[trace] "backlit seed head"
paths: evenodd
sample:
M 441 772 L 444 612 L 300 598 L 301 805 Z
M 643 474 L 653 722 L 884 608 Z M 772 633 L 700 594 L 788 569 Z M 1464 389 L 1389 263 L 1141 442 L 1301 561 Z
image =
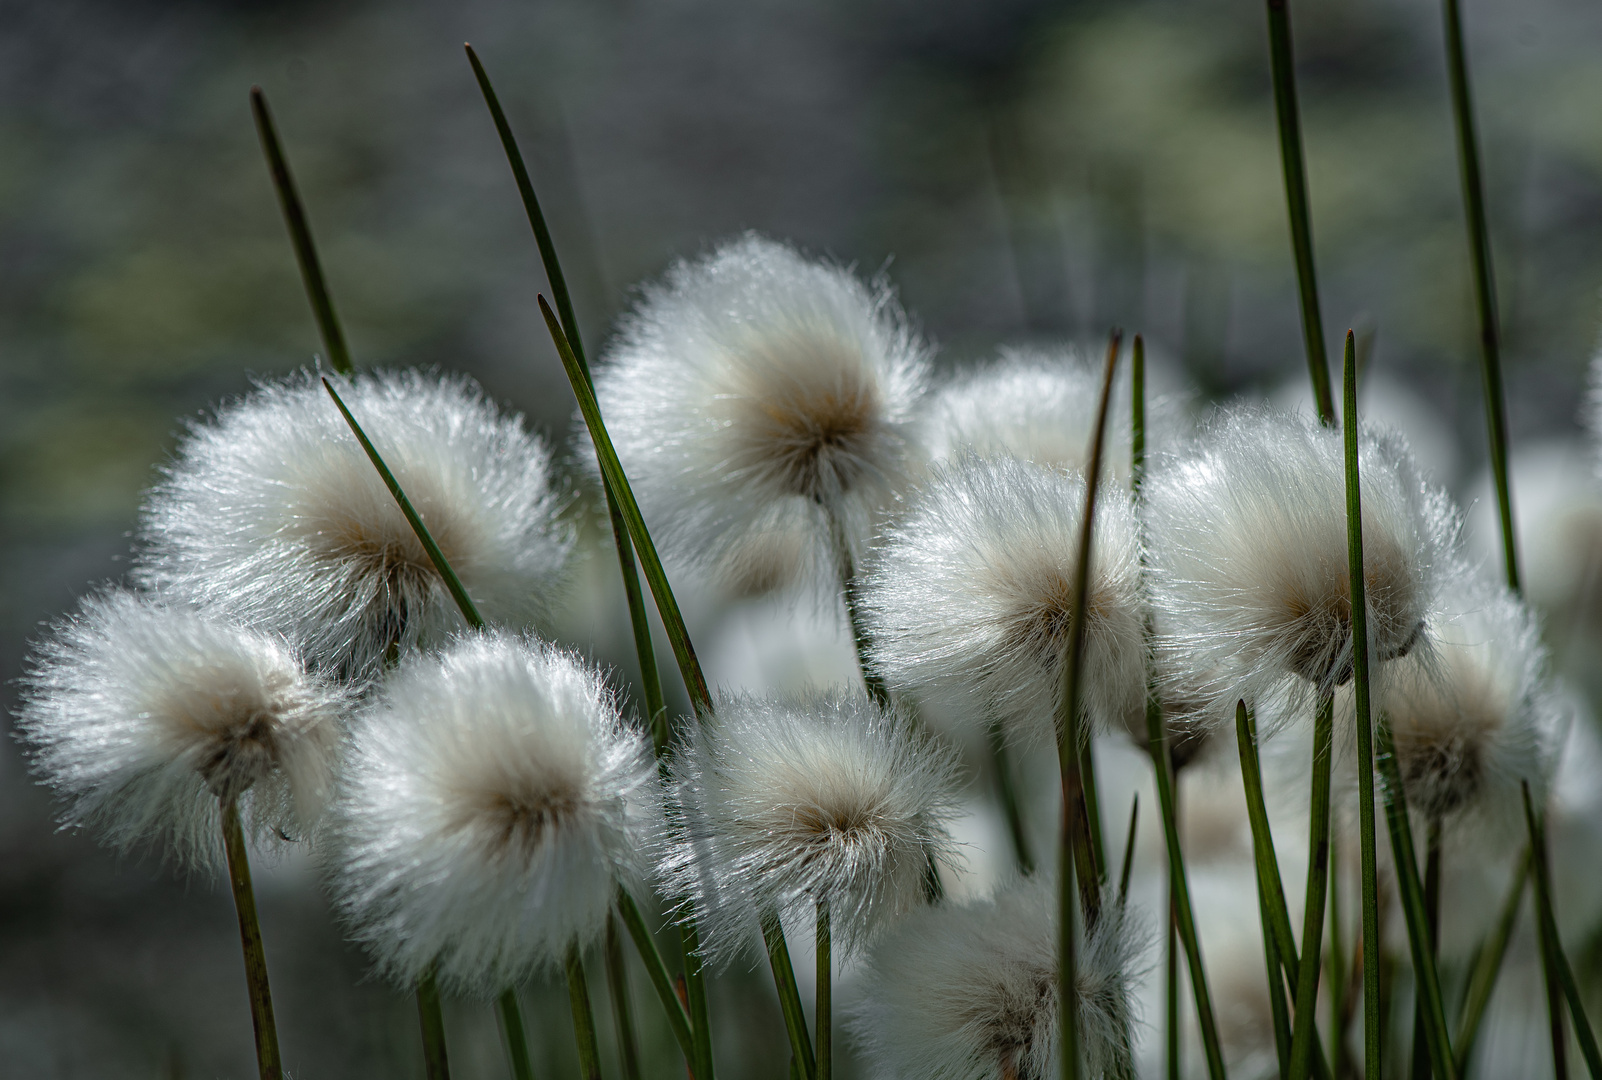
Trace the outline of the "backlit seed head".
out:
M 194 425 L 144 506 L 137 580 L 286 636 L 318 667 L 358 681 L 375 678 L 386 658 L 463 627 L 458 608 L 394 499 L 315 375 L 304 372 L 260 387 L 242 400 L 221 408 L 212 423 Z M 522 626 L 547 616 L 571 544 L 570 528 L 556 520 L 560 502 L 551 489 L 549 449 L 514 415 L 503 415 L 469 380 L 410 371 L 335 378 L 336 388 L 393 473 L 481 613 L 493 622 Z
M 915 410 L 925 388 L 929 350 L 914 333 L 885 283 L 864 284 L 843 267 L 807 259 L 789 246 L 748 234 L 701 260 L 677 264 L 660 284 L 649 286 L 595 375 L 597 397 L 616 448 L 655 536 L 675 556 L 713 570 L 744 567 L 740 554 L 754 535 L 798 528 L 808 540 L 795 573 L 831 580 L 836 568 L 830 545 L 831 517 L 854 550 L 865 543 L 873 520 L 905 484 Z
M 128 592 L 114 591 L 84 600 L 78 614 L 58 624 L 36 650 L 17 721 L 37 773 L 67 801 L 66 823 L 96 826 L 114 846 L 125 848 L 144 841 L 163 842 L 180 861 L 205 868 L 221 860 L 219 800 L 238 800 L 244 820 L 256 835 L 308 836 L 333 793 L 341 738 L 344 693 L 305 673 L 295 654 L 278 638 Z
M 659 792 L 651 749 L 643 734 L 625 724 L 599 674 L 569 654 L 529 638 L 500 632 L 462 637 L 440 654 L 406 660 L 356 722 L 344 790 L 335 815 L 336 856 L 330 861 L 338 908 L 385 973 L 401 985 L 411 985 L 433 964 L 443 982 L 463 992 L 495 994 L 539 968 L 559 965 L 570 945 L 581 948 L 601 933 L 618 884 L 639 887 L 645 855 L 660 827 Z
M 1072 607 L 1086 485 L 1078 475 L 1008 458 L 987 461 L 969 456 L 937 472 L 904 519 L 890 528 L 864 582 L 861 604 L 872 635 L 871 660 L 893 685 L 951 692 L 1000 719 L 1017 738 L 1052 739 Z M 1109 482 L 1098 493 L 1087 603 L 1082 700 L 1086 714 L 1101 726 L 1122 723 L 1144 700 L 1143 604 L 1138 525 L 1126 493 Z

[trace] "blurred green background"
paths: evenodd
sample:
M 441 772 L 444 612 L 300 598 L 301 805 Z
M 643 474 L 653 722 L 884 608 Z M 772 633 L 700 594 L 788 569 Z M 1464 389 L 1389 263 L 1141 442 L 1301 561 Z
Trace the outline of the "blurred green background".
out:
M 1269 85 L 1263 5 L 1252 0 L 1099 3 L 1025 0 L 745 0 L 465 0 L 461 3 L 0 1 L 0 676 L 18 673 L 29 636 L 88 587 L 121 573 L 139 496 L 186 418 L 262 376 L 305 365 L 320 348 L 249 116 L 247 90 L 260 83 L 275 108 L 358 364 L 434 365 L 467 371 L 565 445 L 571 400 L 532 301 L 545 282 L 504 160 L 460 47 L 471 39 L 494 77 L 539 184 L 594 352 L 636 283 L 742 229 L 757 229 L 892 277 L 948 365 L 981 361 L 998 343 L 1097 336 L 1114 324 L 1138 331 L 1206 397 L 1245 392 L 1293 398 L 1306 382 Z M 1473 500 L 1484 458 L 1472 298 L 1436 5 L 1426 0 L 1300 0 L 1292 4 L 1324 319 L 1331 337 L 1353 325 L 1373 340 L 1367 376 L 1373 414 L 1402 422 L 1441 481 Z M 1565 524 L 1532 519 L 1531 583 L 1571 674 L 1595 682 L 1595 556 L 1602 526 L 1577 411 L 1597 330 L 1602 259 L 1602 9 L 1584 0 L 1469 0 L 1465 3 L 1503 316 L 1512 440 L 1531 479 Z M 0 1075 L 23 1077 L 247 1076 L 253 1068 L 232 912 L 213 882 L 177 879 L 155 859 L 118 861 L 82 835 L 53 833 L 50 806 L 10 744 L 0 746 Z M 296 1076 L 420 1076 L 410 1002 L 374 983 L 328 922 L 311 867 L 292 861 L 264 878 L 264 909 L 288 1057 Z M 726 1075 L 779 1075 L 767 1038 L 780 1030 L 761 978 L 724 981 Z M 628 669 L 617 596 L 603 589 L 575 600 L 570 640 Z M 505 1074 L 489 1009 L 453 1012 L 461 1077 Z M 531 991 L 548 1071 L 572 1069 L 560 995 Z M 652 1075 L 680 1075 L 668 1052 Z

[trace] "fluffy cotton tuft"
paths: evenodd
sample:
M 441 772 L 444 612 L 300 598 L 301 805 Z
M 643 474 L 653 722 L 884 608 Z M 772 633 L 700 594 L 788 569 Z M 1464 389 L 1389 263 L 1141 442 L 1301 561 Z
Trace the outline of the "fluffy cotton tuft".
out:
M 109 842 L 123 849 L 146 840 L 164 842 L 181 862 L 207 868 L 221 865 L 220 799 L 236 798 L 247 826 L 259 836 L 269 832 L 300 838 L 312 830 L 334 790 L 345 699 L 341 691 L 306 674 L 294 653 L 281 640 L 123 591 L 84 599 L 79 614 L 59 624 L 39 646 L 24 682 L 23 704 L 17 716 L 19 734 L 29 745 L 35 771 L 68 802 L 65 823 L 100 827 Z
M 1102 372 L 1074 347 L 1053 350 L 1003 349 L 997 363 L 952 379 L 934 393 L 923 423 L 923 439 L 931 462 L 949 463 L 969 453 L 985 458 L 1008 457 L 1081 472 L 1087 467 L 1101 393 Z M 1108 475 L 1127 480 L 1130 458 L 1130 432 L 1128 403 L 1121 407 L 1114 401 L 1104 454 Z
M 937 473 L 905 519 L 889 529 L 862 591 L 861 603 L 872 637 L 871 660 L 893 685 L 944 687 L 975 699 L 1017 737 L 1052 739 L 1068 634 L 1085 493 L 1083 478 L 1010 458 L 986 461 L 970 456 Z M 1126 493 L 1106 483 L 1098 496 L 1087 606 L 1082 700 L 1088 717 L 1100 725 L 1116 724 L 1139 709 L 1144 695 L 1143 603 L 1138 524 Z
M 1392 664 L 1376 685 L 1375 709 L 1390 721 L 1409 805 L 1428 816 L 1454 818 L 1472 815 L 1482 822 L 1521 821 L 1521 782 L 1528 782 L 1537 801 L 1541 799 L 1564 710 L 1546 678 L 1547 657 L 1534 616 L 1520 599 L 1480 579 L 1455 582 L 1440 610 L 1429 618 L 1430 649 Z
M 955 756 L 915 732 L 906 716 L 882 711 L 860 692 L 839 691 L 782 699 L 728 698 L 673 761 L 672 774 L 679 818 L 661 866 L 669 895 L 687 897 L 698 921 L 703 949 L 716 961 L 727 961 L 754 942 L 759 920 L 771 913 L 809 920 L 818 900 L 829 900 L 834 944 L 840 956 L 851 955 L 889 919 L 922 904 L 930 865 L 950 858 L 952 842 L 945 825 L 957 808 Z
M 612 438 L 654 534 L 667 551 L 688 562 L 743 578 L 752 543 L 800 532 L 808 538 L 799 572 L 834 577 L 829 519 L 836 520 L 852 548 L 865 544 L 873 519 L 904 485 L 916 407 L 926 388 L 929 350 L 916 336 L 886 283 L 864 284 L 844 267 L 808 260 L 787 245 L 748 234 L 696 262 L 679 262 L 660 284 L 648 287 L 595 376 L 597 393 Z
M 1057 891 L 1049 878 L 1022 881 L 984 902 L 928 908 L 912 915 L 872 948 L 851 1025 L 877 1076 L 892 1080 L 1048 1080 L 1057 1075 L 1059 1042 Z M 1114 1062 L 1127 1059 L 1126 1028 L 1132 1013 L 1131 993 L 1145 939 L 1138 922 L 1114 903 L 1103 905 L 1103 915 L 1078 952 L 1079 1030 L 1089 1076 L 1113 1075 Z
M 462 637 L 440 654 L 405 661 L 357 721 L 334 825 L 340 853 L 332 869 L 338 907 L 388 977 L 410 986 L 434 963 L 442 982 L 464 993 L 497 993 L 540 967 L 561 964 L 570 945 L 582 948 L 602 931 L 617 885 L 637 886 L 643 877 L 645 855 L 660 826 L 660 798 L 652 750 L 642 733 L 626 725 L 599 673 L 563 651 L 529 638 L 499 632 Z
M 142 548 L 134 574 L 141 581 L 204 607 L 218 607 L 247 623 L 283 634 L 320 667 L 359 681 L 377 676 L 387 653 L 438 640 L 463 625 L 458 609 L 394 499 L 313 372 L 270 383 L 219 411 L 212 423 L 194 425 L 143 508 Z M 482 614 L 493 622 L 522 627 L 546 616 L 571 544 L 570 530 L 556 520 L 558 501 L 551 491 L 549 450 L 515 415 L 503 415 L 470 380 L 408 371 L 336 379 L 337 389 L 392 471 Z
M 1330 694 L 1352 674 L 1343 435 L 1310 419 L 1250 407 L 1224 411 L 1191 449 L 1155 472 L 1147 488 L 1149 561 L 1164 655 L 1175 659 L 1170 669 L 1214 703 L 1217 717 L 1231 716 L 1237 698 L 1257 707 L 1259 716 L 1293 715 L 1308 689 Z M 1424 484 L 1402 439 L 1364 429 L 1359 447 L 1369 645 L 1380 662 L 1404 656 L 1427 641 L 1427 619 L 1443 580 L 1453 571 L 1456 519 L 1445 496 Z

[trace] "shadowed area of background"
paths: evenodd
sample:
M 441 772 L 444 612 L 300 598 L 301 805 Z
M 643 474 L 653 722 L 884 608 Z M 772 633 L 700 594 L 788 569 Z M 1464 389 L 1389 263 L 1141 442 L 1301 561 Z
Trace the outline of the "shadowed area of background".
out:
M 358 365 L 433 365 L 466 371 L 566 447 L 572 400 L 533 301 L 545 280 L 500 148 L 460 47 L 471 39 L 496 81 L 545 202 L 594 354 L 634 284 L 749 228 L 890 276 L 949 366 L 984 360 L 1000 342 L 1095 337 L 1114 324 L 1143 332 L 1160 360 L 1208 395 L 1307 396 L 1261 9 L 1253 0 L 1120 3 L 706 0 L 413 3 L 0 2 L 0 677 L 14 678 L 38 625 L 122 570 L 139 497 L 187 418 L 263 376 L 305 365 L 320 347 L 249 116 L 247 88 L 260 83 L 274 106 Z M 1330 339 L 1352 325 L 1369 345 L 1366 408 L 1406 429 L 1437 478 L 1469 501 L 1486 485 L 1474 315 L 1437 8 L 1429 2 L 1319 0 L 1293 5 L 1317 256 Z M 1581 0 L 1470 0 L 1465 4 L 1505 332 L 1516 497 L 1561 514 L 1557 525 L 1531 519 L 1530 586 L 1567 670 L 1602 686 L 1588 661 L 1602 636 L 1593 560 L 1602 543 L 1602 497 L 1591 492 L 1577 413 L 1602 287 L 1602 10 Z M 52 832 L 52 808 L 11 743 L 0 746 L 0 1073 L 21 1077 L 248 1076 L 253 1068 L 233 912 L 216 882 L 176 879 L 153 858 L 119 860 L 83 835 Z M 411 1001 L 367 980 L 364 958 L 339 942 L 309 862 L 262 870 L 264 920 L 288 1063 L 296 1076 L 420 1076 Z M 778 1013 L 763 977 L 739 975 L 716 983 L 721 1057 L 728 1077 L 780 1074 Z M 633 661 L 608 558 L 591 557 L 561 635 L 627 674 Z M 459 1077 L 505 1075 L 491 1009 L 463 1004 L 450 1014 Z M 547 1075 L 573 1069 L 563 997 L 553 984 L 527 997 Z M 637 971 L 636 1007 L 650 1029 L 652 1076 L 682 1075 Z M 691 604 L 692 627 L 713 641 L 745 634 L 712 603 Z M 740 681 L 741 647 L 712 645 L 714 676 Z M 1471 543 L 1490 553 L 1494 539 L 1471 513 Z M 599 542 L 587 494 L 574 505 Z

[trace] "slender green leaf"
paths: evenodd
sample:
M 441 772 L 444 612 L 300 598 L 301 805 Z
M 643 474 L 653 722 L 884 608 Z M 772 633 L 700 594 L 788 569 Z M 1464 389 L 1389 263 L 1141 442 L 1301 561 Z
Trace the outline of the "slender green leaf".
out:
M 669 1026 L 686 1059 L 694 1061 L 694 1046 L 689 1015 L 677 995 L 653 936 L 632 896 L 625 890 L 620 889 L 617 895 L 618 912 L 636 947 L 669 1022 Z
M 1137 792 L 1133 797 L 1129 822 L 1119 878 L 1118 895 L 1120 907 L 1126 905 L 1133 863 L 1133 858 L 1139 818 L 1139 797 Z
M 515 988 L 509 987 L 498 997 L 498 1010 L 505 1039 L 513 1080 L 533 1080 L 534 1075 L 520 1003 Z
M 1259 885 L 1265 896 L 1265 936 L 1270 939 L 1290 978 L 1294 981 L 1298 967 L 1298 954 L 1270 827 L 1262 784 L 1254 716 L 1243 701 L 1238 701 L 1236 712 L 1236 730 L 1247 808 Z
M 1293 52 L 1287 0 L 1267 0 L 1272 78 L 1282 164 L 1298 282 L 1304 341 L 1318 414 L 1322 423 L 1330 427 L 1336 420 L 1331 389 L 1315 273 L 1312 234 L 1296 88 Z
M 1361 877 L 1360 886 L 1362 919 L 1365 1076 L 1378 1077 L 1381 1069 L 1381 1042 L 1380 937 L 1377 869 L 1377 835 L 1374 806 L 1374 727 L 1371 709 L 1365 573 L 1363 559 L 1355 337 L 1349 329 L 1343 352 L 1343 395 L 1345 474 L 1354 687 L 1354 722 L 1356 729 Z M 1387 822 L 1391 820 L 1391 798 L 1387 795 Z M 1439 1037 L 1445 1039 L 1444 1020 Z M 1403 811 L 1402 829 L 1408 829 Z
M 1312 770 L 1309 830 L 1309 858 L 1304 906 L 1304 917 L 1294 1003 L 1293 1032 L 1288 1076 L 1293 1080 L 1306 1080 L 1312 1069 L 1313 1048 L 1317 1040 L 1316 1009 L 1324 928 L 1324 911 L 1328 893 L 1329 843 L 1333 746 L 1333 697 L 1322 694 L 1317 702 L 1313 729 Z
M 1536 813 L 1527 781 L 1521 786 L 1527 827 L 1531 836 L 1534 862 L 1535 906 L 1543 938 L 1543 945 L 1558 976 L 1587 1068 L 1593 1080 L 1602 1080 L 1602 1054 L 1583 1006 L 1583 1002 L 1571 967 L 1563 952 L 1551 896 L 1551 882 L 1544 823 L 1541 816 Z
M 641 1080 L 638 1040 L 634 1029 L 633 1012 L 625 957 L 617 928 L 618 916 L 612 912 L 608 917 L 604 942 L 604 959 L 618 1051 L 625 1080 Z
M 1005 739 L 998 724 L 993 720 L 987 723 L 987 739 L 992 755 L 992 762 L 998 793 L 1019 867 L 1023 874 L 1028 875 L 1034 872 L 1035 862 L 1027 837 L 1018 800 L 1015 780 Z
M 1521 855 L 1494 927 L 1477 951 L 1453 1043 L 1459 1074 L 1466 1076 L 1483 1016 L 1488 1005 L 1510 941 L 1533 862 L 1533 849 L 1527 846 Z
M 762 919 L 762 931 L 788 1037 L 791 1052 L 798 1063 L 804 1080 L 816 1080 L 816 1060 L 807 1028 L 791 959 L 782 925 L 776 912 L 768 912 Z
M 450 1074 L 443 1016 L 436 977 L 432 969 L 422 975 L 416 990 L 416 994 L 422 1038 L 426 1080 L 449 1080 Z
M 354 367 L 324 276 L 305 212 L 263 92 L 260 87 L 253 87 L 250 96 L 253 115 L 279 201 L 291 238 L 305 289 L 309 298 L 330 365 L 337 373 L 350 374 Z
M 579 1060 L 581 1080 L 601 1080 L 600 1060 L 595 1021 L 581 956 L 576 943 L 568 947 L 565 964 L 570 1005 L 574 1026 L 575 1042 Z

